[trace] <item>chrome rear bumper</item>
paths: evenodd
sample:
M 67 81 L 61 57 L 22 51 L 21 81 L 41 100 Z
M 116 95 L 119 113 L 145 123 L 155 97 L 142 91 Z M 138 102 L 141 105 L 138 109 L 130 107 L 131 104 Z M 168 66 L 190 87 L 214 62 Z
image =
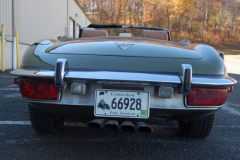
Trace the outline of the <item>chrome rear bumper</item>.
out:
M 169 75 L 159 74 L 141 73 L 121 72 L 99 71 L 68 71 L 65 75 L 64 77 L 65 81 L 73 81 L 73 80 L 86 83 L 91 82 L 91 83 L 110 84 L 118 84 L 141 85 L 158 85 L 158 86 L 162 84 L 172 84 L 177 86 L 181 84 L 181 77 L 178 75 Z M 237 83 L 237 81 L 230 77 L 224 76 L 226 77 L 222 77 L 202 76 L 203 77 L 193 75 L 192 78 L 192 85 L 215 86 L 231 86 Z M 45 70 L 41 70 L 33 69 L 35 70 L 22 69 L 18 69 L 11 71 L 11 75 L 12 74 L 18 77 L 28 77 L 49 78 L 54 79 L 55 71 Z
M 55 71 L 54 70 L 20 69 L 15 70 L 10 73 L 19 77 L 30 77 L 43 78 L 54 79 L 55 85 L 58 88 L 62 89 L 61 98 L 57 101 L 45 101 L 27 100 L 31 102 L 55 104 L 64 105 L 87 106 L 94 106 L 95 94 L 95 89 L 102 89 L 104 85 L 112 85 L 114 90 L 114 85 L 128 87 L 137 86 L 141 86 L 146 91 L 150 93 L 150 108 L 153 109 L 196 110 L 217 110 L 223 106 L 210 106 L 188 107 L 185 103 L 185 95 L 188 95 L 191 89 L 191 85 L 196 86 L 198 85 L 203 86 L 222 86 L 226 87 L 231 86 L 237 83 L 234 79 L 225 75 L 221 77 L 205 76 L 196 76 L 192 75 L 192 66 L 188 64 L 182 64 L 182 69 L 180 69 L 179 74 L 172 75 L 168 74 L 125 72 L 101 71 L 73 71 L 68 69 L 67 59 L 57 59 Z M 169 86 L 174 88 L 173 96 L 169 99 L 159 98 L 157 91 L 159 86 Z M 73 95 L 71 92 L 71 83 L 86 83 L 86 95 Z

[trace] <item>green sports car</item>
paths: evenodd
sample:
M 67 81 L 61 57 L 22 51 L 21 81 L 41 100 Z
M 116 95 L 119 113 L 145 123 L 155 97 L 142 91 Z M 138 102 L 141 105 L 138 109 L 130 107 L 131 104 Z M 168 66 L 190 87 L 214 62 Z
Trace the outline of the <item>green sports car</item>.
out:
M 16 76 L 15 82 L 19 85 L 21 94 L 28 102 L 29 113 L 31 122 L 35 131 L 39 133 L 57 133 L 63 129 L 65 117 L 77 117 L 83 120 L 89 119 L 87 126 L 93 129 L 117 130 L 126 131 L 151 132 L 152 128 L 147 123 L 149 118 L 154 117 L 163 117 L 167 119 L 173 119 L 179 122 L 180 132 L 185 136 L 195 138 L 199 138 L 208 136 L 213 127 L 216 112 L 223 106 L 227 98 L 228 93 L 233 91 L 233 86 L 237 81 L 228 76 L 224 64 L 224 55 L 218 52 L 210 46 L 196 43 L 192 43 L 188 40 L 183 40 L 179 42 L 171 42 L 169 30 L 162 28 L 128 26 L 114 25 L 102 25 L 92 24 L 87 27 L 81 28 L 79 33 L 79 37 L 74 39 L 70 38 L 60 38 L 57 40 L 46 40 L 37 42 L 30 46 L 25 53 L 22 59 L 20 68 L 10 72 Z M 135 37 L 128 31 L 141 30 L 142 36 Z M 117 36 L 109 36 L 108 33 L 115 29 L 122 31 Z

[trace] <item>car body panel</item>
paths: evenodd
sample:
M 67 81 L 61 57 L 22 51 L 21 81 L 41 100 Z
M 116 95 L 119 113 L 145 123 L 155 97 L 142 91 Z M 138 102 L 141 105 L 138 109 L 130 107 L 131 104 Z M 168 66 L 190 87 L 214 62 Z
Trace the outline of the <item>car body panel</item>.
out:
M 158 45 L 156 46 L 165 49 L 169 48 L 169 53 L 164 52 L 164 54 L 162 55 L 156 53 L 148 55 L 147 53 L 140 53 L 134 56 L 129 56 L 131 49 L 138 47 L 134 46 L 124 51 L 119 48 L 115 43 L 117 42 L 121 43 L 121 41 L 107 42 L 109 44 L 117 51 L 116 55 L 112 54 L 114 53 L 109 54 L 108 50 L 104 47 L 106 54 L 75 54 L 65 53 L 67 49 L 63 49 L 62 53 L 57 53 L 57 48 L 62 46 L 62 47 L 70 45 L 75 43 L 72 41 L 68 43 L 64 42 L 60 46 L 56 47 L 54 43 L 50 41 L 48 41 L 52 43 L 47 44 L 43 44 L 39 43 L 33 52 L 35 45 L 30 47 L 26 52 L 23 57 L 22 62 L 20 68 L 43 68 L 54 69 L 57 58 L 63 58 L 68 60 L 68 64 L 69 70 L 88 70 L 109 71 L 132 72 L 155 73 L 164 73 L 179 74 L 181 71 L 181 64 L 191 64 L 193 69 L 193 74 L 198 75 L 196 74 L 223 76 L 225 75 L 225 70 L 223 61 L 215 49 L 209 46 L 201 44 L 193 44 L 188 46 L 180 43 L 178 45 L 174 41 L 174 47 L 170 47 L 162 46 L 164 43 L 168 44 L 168 43 L 157 40 L 157 42 L 162 45 Z M 88 46 L 93 45 L 92 50 L 95 48 L 96 52 L 100 49 L 93 46 L 98 42 L 89 42 Z M 193 59 L 185 57 L 194 53 Z M 151 50 L 151 44 L 146 46 Z M 79 45 L 78 40 L 76 44 Z M 127 54 L 127 56 L 123 55 Z
M 149 41 L 141 39 L 135 38 L 117 38 L 113 39 L 111 38 L 94 39 L 84 38 L 86 39 L 72 41 L 68 42 L 60 42 L 60 44 L 55 44 L 50 47 L 47 51 L 48 53 L 59 54 L 68 54 L 87 55 L 110 56 L 138 57 L 161 58 L 166 58 L 189 59 L 202 59 L 203 57 L 200 53 L 192 48 L 178 44 L 170 43 L 163 43 L 166 41 Z M 121 49 L 118 45 L 129 45 L 129 48 L 125 50 Z

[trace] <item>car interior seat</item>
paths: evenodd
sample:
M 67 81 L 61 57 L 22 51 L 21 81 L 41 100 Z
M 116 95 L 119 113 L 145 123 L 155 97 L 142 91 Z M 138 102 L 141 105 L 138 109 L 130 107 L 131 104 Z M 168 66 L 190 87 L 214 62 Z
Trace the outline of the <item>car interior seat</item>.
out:
M 95 37 L 107 37 L 108 36 L 108 32 L 105 30 L 85 30 L 87 29 L 83 30 L 81 36 L 82 38 Z
M 154 31 L 144 30 L 143 35 L 144 38 L 158 39 L 161 40 L 168 40 L 168 35 L 166 31 Z

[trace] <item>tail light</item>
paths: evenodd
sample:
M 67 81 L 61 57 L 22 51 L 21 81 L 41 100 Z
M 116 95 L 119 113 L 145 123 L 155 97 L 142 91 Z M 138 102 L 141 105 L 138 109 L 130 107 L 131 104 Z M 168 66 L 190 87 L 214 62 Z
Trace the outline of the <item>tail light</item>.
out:
M 230 85 L 229 92 L 234 92 L 234 88 L 235 87 L 231 86 Z
M 227 88 L 192 88 L 190 93 L 187 97 L 187 105 L 190 106 L 219 106 L 224 104 L 226 100 L 228 91 L 227 92 Z
M 13 80 L 13 84 L 18 84 L 18 78 L 14 78 Z
M 54 86 L 53 82 L 49 82 L 45 81 L 42 82 L 32 81 L 21 80 L 20 83 L 20 91 L 22 95 L 24 98 L 35 99 L 53 100 L 58 100 L 60 92 L 60 90 Z

